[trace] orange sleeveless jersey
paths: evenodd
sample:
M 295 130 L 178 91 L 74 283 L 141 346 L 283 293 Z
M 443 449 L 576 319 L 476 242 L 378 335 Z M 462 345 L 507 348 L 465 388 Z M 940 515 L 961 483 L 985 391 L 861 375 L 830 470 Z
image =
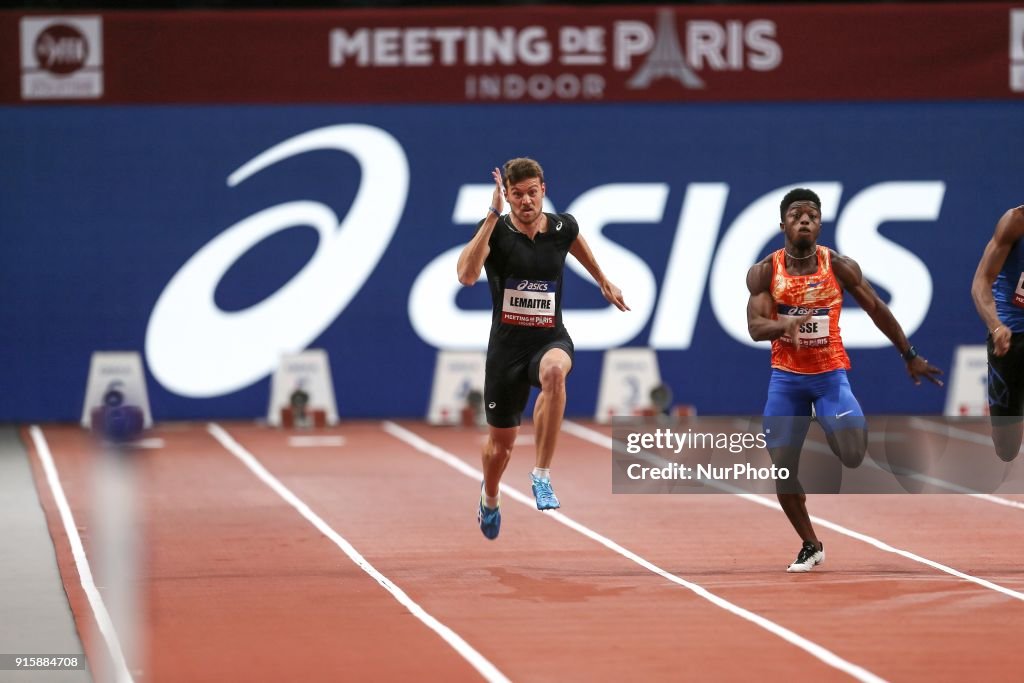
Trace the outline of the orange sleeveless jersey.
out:
M 829 248 L 818 245 L 817 249 L 818 267 L 815 273 L 807 275 L 790 275 L 786 272 L 784 248 L 777 251 L 772 255 L 772 276 L 770 292 L 774 302 L 773 320 L 802 316 L 810 312 L 814 316 L 797 330 L 799 349 L 795 349 L 790 338 L 785 336 L 772 341 L 771 366 L 775 368 L 802 374 L 817 374 L 842 368 L 849 369 L 850 364 L 840 336 L 839 320 L 843 298 L 842 289 L 833 272 Z

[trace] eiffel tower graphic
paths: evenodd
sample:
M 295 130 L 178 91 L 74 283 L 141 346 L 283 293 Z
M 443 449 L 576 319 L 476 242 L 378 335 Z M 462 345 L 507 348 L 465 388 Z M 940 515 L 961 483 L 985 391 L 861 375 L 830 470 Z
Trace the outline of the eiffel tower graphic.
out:
M 641 68 L 627 81 L 627 86 L 632 89 L 640 89 L 649 87 L 650 83 L 657 79 L 668 77 L 678 80 L 684 87 L 691 89 L 701 89 L 705 87 L 704 83 L 686 63 L 679 44 L 673 11 L 669 9 L 659 9 L 657 16 L 657 29 L 655 44 Z

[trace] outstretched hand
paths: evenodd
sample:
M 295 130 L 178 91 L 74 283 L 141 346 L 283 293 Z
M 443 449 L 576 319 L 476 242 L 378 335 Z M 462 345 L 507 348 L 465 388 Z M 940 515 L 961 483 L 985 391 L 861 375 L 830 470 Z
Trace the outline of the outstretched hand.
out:
M 621 290 L 609 281 L 605 280 L 601 285 L 601 291 L 606 300 L 614 305 L 621 311 L 632 310 L 625 304 Z
M 921 385 L 921 378 L 927 379 L 936 385 L 940 387 L 944 385 L 943 381 L 938 377 L 944 372 L 931 364 L 921 356 L 916 356 L 907 363 L 907 372 L 916 385 Z
M 492 195 L 491 206 L 500 213 L 504 207 L 504 189 L 502 176 L 501 172 L 498 168 L 494 168 L 492 172 L 492 176 L 495 182 L 495 188 Z

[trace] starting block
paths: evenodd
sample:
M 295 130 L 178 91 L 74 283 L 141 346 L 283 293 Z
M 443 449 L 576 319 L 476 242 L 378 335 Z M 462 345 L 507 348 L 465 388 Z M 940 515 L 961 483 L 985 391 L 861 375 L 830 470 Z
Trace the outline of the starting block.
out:
M 960 345 L 956 349 L 946 397 L 944 416 L 977 416 L 989 414 L 988 405 L 988 370 L 987 349 L 985 345 Z
M 290 429 L 306 427 L 322 428 L 327 426 L 326 411 L 317 409 L 311 410 L 297 410 L 291 407 L 281 409 L 280 414 L 281 422 L 280 426 L 286 429 Z
M 81 422 L 82 426 L 116 442 L 137 439 L 144 429 L 151 428 L 153 424 L 140 354 L 136 352 L 121 351 L 117 352 L 94 352 L 91 358 Z
M 327 352 L 322 349 L 311 349 L 300 353 L 283 355 L 271 381 L 271 396 L 268 408 L 267 421 L 271 426 L 289 428 L 324 427 L 337 424 L 338 416 L 332 379 Z
M 480 424 L 483 419 L 483 393 L 486 364 L 486 353 L 473 351 L 453 351 L 441 350 L 437 355 L 431 397 L 427 415 L 427 423 L 435 425 L 457 425 L 472 426 Z
M 640 417 L 651 417 L 666 416 L 678 418 L 683 417 L 695 417 L 697 414 L 696 407 L 691 404 L 682 404 L 673 406 L 668 410 L 659 410 L 653 407 L 642 408 L 635 411 L 632 415 Z
M 651 407 L 651 392 L 661 385 L 660 370 L 655 350 L 650 348 L 621 348 L 606 351 L 604 355 L 595 420 L 600 423 L 609 423 L 614 416 L 633 416 Z

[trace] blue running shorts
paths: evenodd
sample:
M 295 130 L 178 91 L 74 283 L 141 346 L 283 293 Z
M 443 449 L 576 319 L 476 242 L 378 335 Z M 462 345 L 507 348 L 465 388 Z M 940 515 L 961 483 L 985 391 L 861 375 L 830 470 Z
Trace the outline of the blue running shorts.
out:
M 763 424 L 768 448 L 802 445 L 809 427 L 812 412 L 826 433 L 849 429 L 863 429 L 867 427 L 862 409 L 852 392 L 845 368 L 816 374 L 803 374 L 773 369 L 769 384 Z

